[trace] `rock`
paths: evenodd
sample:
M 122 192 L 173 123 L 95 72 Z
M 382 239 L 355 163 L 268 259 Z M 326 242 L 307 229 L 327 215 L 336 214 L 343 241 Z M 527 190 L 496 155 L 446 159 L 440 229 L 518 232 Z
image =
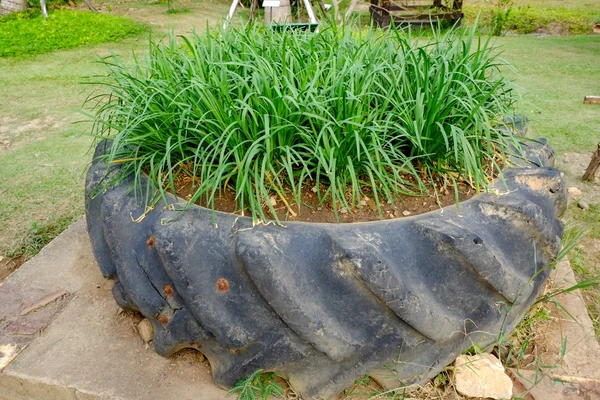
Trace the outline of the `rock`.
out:
M 497 399 L 512 399 L 513 384 L 511 379 L 505 374 L 504 367 L 496 357 L 490 354 L 480 354 L 475 356 L 460 355 L 456 360 L 454 373 L 456 390 L 461 394 L 468 397 L 477 397 Z
M 577 204 L 578 207 L 583 210 L 588 210 L 590 207 L 588 203 L 582 200 L 580 200 Z
M 197 353 L 196 351 L 196 357 L 199 362 L 204 362 L 206 358 L 203 353 L 202 353 L 198 351 Z
M 569 187 L 567 190 L 569 197 L 574 199 L 578 199 L 582 196 L 582 192 L 579 188 L 575 187 Z
M 406 210 L 401 213 L 405 216 L 407 216 L 411 215 L 411 212 L 407 210 Z
M 147 343 L 153 340 L 154 338 L 154 329 L 151 322 L 147 319 L 143 319 L 138 325 L 137 328 L 138 332 L 145 343 Z

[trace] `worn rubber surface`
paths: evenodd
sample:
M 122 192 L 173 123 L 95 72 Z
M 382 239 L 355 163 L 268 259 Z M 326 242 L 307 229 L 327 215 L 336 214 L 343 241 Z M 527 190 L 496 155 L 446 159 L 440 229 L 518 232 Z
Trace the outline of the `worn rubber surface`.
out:
M 194 206 L 182 214 L 168 209 L 167 204 L 156 205 L 140 222 L 132 222 L 146 211 L 133 194 L 133 179 L 92 197 L 106 172 L 106 165 L 97 158 L 111 143 L 100 142 L 86 180 L 87 225 L 96 258 L 104 276 L 115 281 L 113 296 L 122 307 L 139 311 L 153 322 L 155 330 L 154 348 L 165 357 L 185 347 L 197 348 L 209 359 L 216 384 L 228 387 L 260 368 L 285 374 L 297 392 L 306 398 L 334 396 L 365 374 L 372 373 L 381 381 L 395 380 L 397 385 L 422 382 L 432 377 L 474 343 L 485 345 L 495 340 L 499 333 L 512 330 L 539 294 L 550 272 L 547 267 L 560 251 L 563 227 L 558 218 L 566 208 L 566 191 L 550 148 L 542 141 L 527 146 L 527 160 L 514 160 L 501 182 L 495 182 L 496 193 L 482 194 L 460 204 L 458 213 L 454 206 L 408 218 L 353 224 L 286 223 L 286 227 L 257 225 L 253 227 L 250 219 Z M 179 202 L 173 196 L 168 203 Z

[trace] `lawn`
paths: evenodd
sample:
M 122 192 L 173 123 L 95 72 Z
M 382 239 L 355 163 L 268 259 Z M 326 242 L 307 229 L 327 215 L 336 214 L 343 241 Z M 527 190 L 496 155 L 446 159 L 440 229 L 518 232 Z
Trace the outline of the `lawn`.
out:
M 41 53 L 61 49 L 73 48 L 88 44 L 116 41 L 124 37 L 139 34 L 145 30 L 144 24 L 139 23 L 128 18 L 107 14 L 65 9 L 59 9 L 50 11 L 48 18 L 44 19 L 39 13 L 19 13 L 11 14 L 0 19 L 0 57 Z
M 499 13 L 504 23 L 504 28 L 520 34 L 534 33 L 567 34 L 590 34 L 595 23 L 600 22 L 600 0 L 514 0 L 508 13 L 507 8 L 495 7 L 500 0 L 468 0 L 463 3 L 467 21 L 472 21 L 479 16 L 480 22 L 483 26 L 489 24 L 493 14 Z

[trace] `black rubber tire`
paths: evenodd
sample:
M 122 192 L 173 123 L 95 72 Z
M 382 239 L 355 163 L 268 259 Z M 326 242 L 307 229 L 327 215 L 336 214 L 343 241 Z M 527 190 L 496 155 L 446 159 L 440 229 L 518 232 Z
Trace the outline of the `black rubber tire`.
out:
M 132 221 L 146 211 L 132 192 L 133 179 L 96 195 L 95 191 L 106 172 L 106 165 L 97 158 L 112 144 L 106 140 L 99 144 L 86 180 L 86 205 L 88 230 L 96 258 L 104 276 L 115 280 L 113 295 L 121 307 L 136 310 L 152 321 L 155 331 L 154 348 L 165 357 L 187 346 L 202 351 L 210 362 L 216 384 L 228 387 L 259 369 L 278 372 L 288 377 L 295 390 L 306 398 L 334 396 L 365 374 L 383 370 L 400 384 L 420 383 L 432 377 L 474 343 L 486 345 L 514 328 L 540 292 L 550 272 L 547 267 L 560 251 L 563 227 L 558 218 L 566 209 L 566 192 L 559 171 L 552 168 L 554 161 L 551 149 L 542 141 L 527 146 L 527 159 L 504 172 L 504 182 L 495 182 L 496 194 L 482 194 L 460 204 L 460 211 L 450 207 L 414 217 L 365 223 L 333 224 L 290 222 L 285 226 L 253 226 L 250 219 L 194 206 L 181 215 L 162 204 L 155 207 L 138 223 Z M 172 196 L 168 203 L 182 202 Z

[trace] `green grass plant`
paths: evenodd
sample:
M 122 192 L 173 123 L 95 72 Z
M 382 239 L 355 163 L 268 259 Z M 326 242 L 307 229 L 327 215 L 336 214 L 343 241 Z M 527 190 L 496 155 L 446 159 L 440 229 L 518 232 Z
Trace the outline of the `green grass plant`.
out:
M 600 8 L 597 3 L 593 4 L 592 0 L 580 2 L 566 1 L 560 2 L 546 1 L 540 2 L 520 0 L 510 2 L 510 8 L 501 8 L 492 6 L 499 3 L 479 1 L 465 5 L 464 10 L 467 22 L 478 19 L 478 24 L 483 31 L 498 29 L 500 34 L 509 31 L 520 34 L 542 33 L 559 34 L 591 34 L 595 23 L 600 22 Z M 505 2 L 507 0 L 501 0 L 500 3 Z
M 435 181 L 454 188 L 459 181 L 467 182 L 480 191 L 497 172 L 511 138 L 502 132 L 502 118 L 511 113 L 516 97 L 511 84 L 498 70 L 502 64 L 489 41 L 478 38 L 474 29 L 434 33 L 433 39 L 418 40 L 408 31 L 395 30 L 358 32 L 349 28 L 324 27 L 319 33 L 278 31 L 253 26 L 224 31 L 211 31 L 178 41 L 152 42 L 147 60 L 137 59 L 132 67 L 111 56 L 103 60 L 109 71 L 108 79 L 96 81 L 109 89 L 96 110 L 94 135 L 115 140 L 107 161 L 123 166 L 113 182 L 134 174 L 138 183 L 145 172 L 164 196 L 164 190 L 174 191 L 177 174 L 188 174 L 196 183 L 191 201 L 212 206 L 225 187 L 235 192 L 238 207 L 257 220 L 278 219 L 269 197 L 292 197 L 299 205 L 302 191 L 315 189 L 321 203 L 328 202 L 334 211 L 359 205 L 362 195 L 393 203 L 399 195 L 429 194 Z
M 142 33 L 145 29 L 143 24 L 124 17 L 86 11 L 77 11 L 64 9 L 50 11 L 47 19 L 42 18 L 41 13 L 30 11 L 10 14 L 0 18 L 0 57 L 8 57 L 41 53 L 62 49 L 67 49 L 89 44 L 113 41 L 128 36 Z

